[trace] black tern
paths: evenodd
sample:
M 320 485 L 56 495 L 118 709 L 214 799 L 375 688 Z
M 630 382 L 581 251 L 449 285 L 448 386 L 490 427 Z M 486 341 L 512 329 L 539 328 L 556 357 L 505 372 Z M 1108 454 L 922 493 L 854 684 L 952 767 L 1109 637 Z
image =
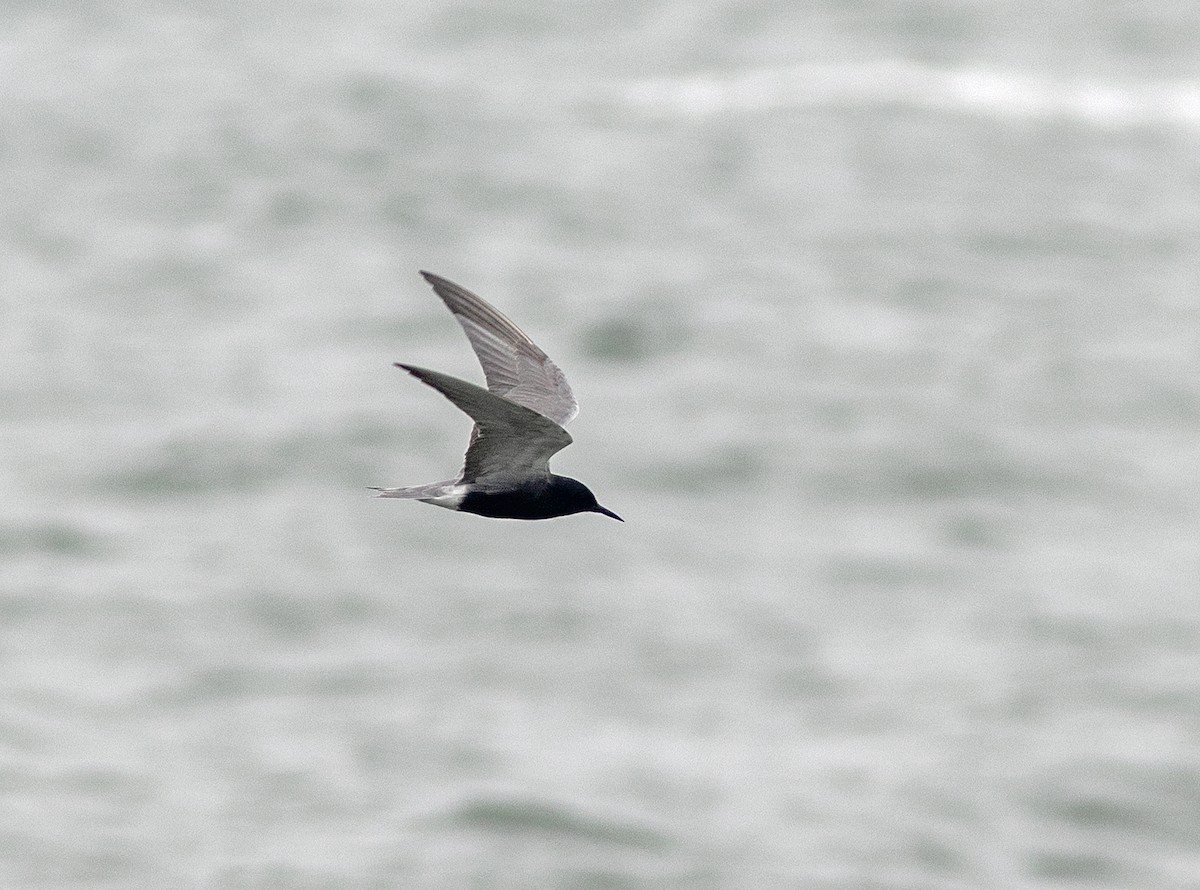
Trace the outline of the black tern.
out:
M 623 521 L 617 514 L 600 505 L 591 491 L 578 480 L 553 474 L 548 468 L 548 459 L 573 441 L 563 426 L 578 414 L 578 404 L 561 370 L 512 321 L 475 294 L 442 277 L 421 270 L 422 275 L 460 323 L 483 368 L 487 389 L 442 373 L 403 363 L 394 364 L 445 396 L 475 421 L 459 478 L 410 488 L 378 489 L 379 497 L 415 499 L 442 507 L 488 517 L 531 520 L 546 519 L 582 512 L 595 512 Z

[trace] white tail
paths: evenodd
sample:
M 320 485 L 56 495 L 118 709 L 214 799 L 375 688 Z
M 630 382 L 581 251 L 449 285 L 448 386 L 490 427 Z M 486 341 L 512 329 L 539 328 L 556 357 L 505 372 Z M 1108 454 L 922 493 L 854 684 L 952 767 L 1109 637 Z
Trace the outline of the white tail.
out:
M 369 489 L 378 493 L 376 497 L 387 498 L 417 499 L 450 509 L 457 509 L 466 494 L 465 486 L 456 481 L 446 481 L 419 486 L 389 489 L 374 487 Z

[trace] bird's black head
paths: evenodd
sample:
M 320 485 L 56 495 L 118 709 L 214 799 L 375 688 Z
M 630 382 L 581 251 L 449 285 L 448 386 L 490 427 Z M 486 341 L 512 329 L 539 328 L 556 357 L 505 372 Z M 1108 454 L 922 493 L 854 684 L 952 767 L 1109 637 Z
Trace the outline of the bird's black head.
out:
M 592 492 L 582 483 L 572 478 L 563 476 L 552 476 L 551 483 L 554 498 L 564 507 L 563 514 L 583 512 L 597 512 L 623 522 L 620 516 L 598 504 L 597 500 Z

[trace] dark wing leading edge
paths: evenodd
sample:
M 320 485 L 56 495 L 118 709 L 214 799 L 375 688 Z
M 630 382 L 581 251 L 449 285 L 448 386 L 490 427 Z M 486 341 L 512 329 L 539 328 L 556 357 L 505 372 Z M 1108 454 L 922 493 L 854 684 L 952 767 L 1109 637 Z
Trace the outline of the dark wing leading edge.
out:
M 401 368 L 441 393 L 475 421 L 475 428 L 466 455 L 461 482 L 477 482 L 491 476 L 523 476 L 548 473 L 548 459 L 573 441 L 571 436 L 559 425 L 536 411 L 475 385 L 449 375 L 411 365 L 395 363 Z
M 489 391 L 544 416 L 562 427 L 579 413 L 577 402 L 562 372 L 535 343 L 510 320 L 478 296 L 453 282 L 422 270 L 421 275 L 426 279 L 463 327 L 484 371 Z

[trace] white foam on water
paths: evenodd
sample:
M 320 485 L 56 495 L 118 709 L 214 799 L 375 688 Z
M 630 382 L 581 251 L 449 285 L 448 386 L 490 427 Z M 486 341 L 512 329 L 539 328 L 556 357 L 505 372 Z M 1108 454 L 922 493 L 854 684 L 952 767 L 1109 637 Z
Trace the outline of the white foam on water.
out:
M 882 61 L 851 65 L 805 65 L 752 68 L 738 71 L 701 73 L 685 77 L 643 79 L 623 85 L 620 100 L 644 113 L 672 117 L 704 117 L 722 114 L 794 108 L 815 108 L 859 104 L 870 106 L 892 105 L 1011 118 L 1064 118 L 1107 127 L 1161 125 L 1200 128 L 1200 82 L 1184 81 L 1121 82 L 1020 73 L 977 67 L 943 69 L 902 61 Z

